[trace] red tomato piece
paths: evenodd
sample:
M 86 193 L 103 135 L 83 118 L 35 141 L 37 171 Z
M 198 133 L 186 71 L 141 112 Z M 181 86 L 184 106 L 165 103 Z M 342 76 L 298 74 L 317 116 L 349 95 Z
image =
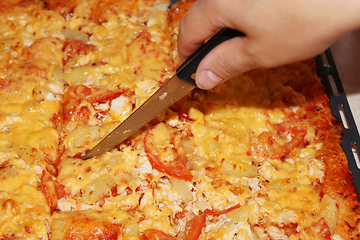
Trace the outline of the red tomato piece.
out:
M 185 240 L 195 240 L 199 239 L 200 234 L 201 236 L 202 229 L 206 227 L 206 214 L 205 212 L 203 213 L 198 215 L 194 217 L 191 221 L 191 226 L 190 230 L 185 238 Z
M 167 174 L 176 178 L 190 181 L 193 177 L 190 171 L 186 166 L 187 158 L 179 136 L 179 133 L 174 129 L 167 125 L 163 123 L 159 123 L 147 132 L 145 139 L 145 150 L 152 166 L 159 171 Z
M 98 86 L 94 86 L 76 85 L 68 88 L 64 95 L 63 112 L 63 117 L 64 121 L 72 120 L 79 120 L 85 123 L 87 123 L 90 117 L 91 111 L 87 106 L 78 107 L 84 100 L 91 104 L 110 102 L 112 100 L 124 94 L 131 94 L 121 89 L 109 90 L 105 88 L 99 88 Z M 102 117 L 99 115 L 95 115 L 98 119 Z M 106 115 L 107 112 L 101 112 L 101 114 Z
M 79 94 L 80 92 L 79 98 L 83 99 L 84 98 L 87 96 L 91 95 L 93 92 L 98 90 L 100 88 L 96 87 L 91 87 L 83 85 L 78 85 L 74 86 L 74 91 Z
M 57 198 L 60 199 L 67 196 L 67 194 L 65 190 L 65 185 L 61 184 L 56 184 L 55 186 Z
M 51 210 L 52 211 L 54 211 L 57 207 L 57 197 L 55 183 L 53 180 L 52 175 L 48 172 L 44 170 L 43 169 L 41 178 L 42 186 L 42 190 L 48 203 Z
M 63 60 L 64 64 L 65 64 L 72 58 L 76 55 L 86 55 L 90 52 L 96 52 L 96 50 L 97 50 L 95 46 L 91 44 L 88 44 L 83 41 L 75 39 L 70 39 L 65 42 L 63 49 L 64 53 Z
M 277 225 L 278 226 L 274 226 L 280 229 L 284 232 L 286 236 L 290 237 L 291 235 L 296 236 L 300 236 L 300 232 L 298 230 L 298 224 L 296 223 L 287 223 L 282 226 L 281 227 Z
M 209 209 L 207 209 L 203 212 L 207 215 L 217 216 L 220 215 L 225 214 L 231 211 L 240 207 L 240 204 L 237 204 L 227 209 L 220 211 L 217 212 Z
M 2 162 L 0 165 L 0 171 L 6 168 L 7 168 L 8 162 L 9 161 L 4 161 L 6 162 Z
M 228 213 L 229 212 L 240 207 L 240 204 L 239 204 L 234 205 L 234 206 L 224 210 L 220 211 L 217 212 L 209 209 L 207 209 L 202 213 L 194 217 L 191 221 L 191 225 L 190 230 L 185 238 L 185 240 L 195 240 L 199 239 L 200 235 L 201 235 L 202 229 L 206 227 L 206 216 L 209 215 L 216 216 Z
M 275 131 L 265 131 L 260 134 L 256 139 L 254 143 L 250 146 L 250 150 L 248 152 L 249 155 L 252 155 L 257 157 L 270 158 L 274 159 L 283 157 L 288 154 L 294 149 L 300 146 L 303 141 L 307 131 L 305 125 L 301 124 L 291 125 L 287 123 L 282 123 L 274 125 Z
M 144 239 L 145 240 L 177 240 L 176 238 L 170 235 L 166 234 L 163 232 L 159 230 L 153 229 L 149 229 L 145 230 L 142 236 Z
M 62 121 L 60 114 L 56 113 L 50 118 L 51 122 L 53 122 L 57 128 L 61 125 L 61 119 Z
M 105 92 L 101 92 L 95 93 L 87 97 L 87 100 L 91 102 L 92 103 L 102 103 L 108 101 L 110 101 L 120 96 L 124 93 L 124 91 L 119 89 L 120 90 L 109 91 L 111 90 L 109 90 Z

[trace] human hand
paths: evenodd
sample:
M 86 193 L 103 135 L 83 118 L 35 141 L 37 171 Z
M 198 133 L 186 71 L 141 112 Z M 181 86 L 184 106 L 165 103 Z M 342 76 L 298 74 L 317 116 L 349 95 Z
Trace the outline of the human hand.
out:
M 338 0 L 216 0 L 197 0 L 181 21 L 178 39 L 178 48 L 180 57 L 183 61 L 193 53 L 203 42 L 214 34 L 219 28 L 227 27 L 238 30 L 244 33 L 246 37 L 236 37 L 221 44 L 214 49 L 201 61 L 196 73 L 196 81 L 199 88 L 209 89 L 232 77 L 255 68 L 261 67 L 270 68 L 310 58 L 322 52 L 341 36 L 356 29 L 360 26 L 360 1 L 352 0 L 343 1 Z

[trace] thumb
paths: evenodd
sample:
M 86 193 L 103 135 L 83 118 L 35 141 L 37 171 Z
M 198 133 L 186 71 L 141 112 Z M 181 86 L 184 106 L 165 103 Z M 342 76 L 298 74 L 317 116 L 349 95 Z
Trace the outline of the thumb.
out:
M 199 65 L 196 72 L 196 83 L 200 88 L 205 89 L 210 89 L 223 82 L 237 75 L 255 68 L 255 65 L 248 56 L 247 52 L 243 50 L 244 42 L 246 39 L 246 37 L 236 37 L 222 43 L 216 47 L 210 52 L 206 55 Z

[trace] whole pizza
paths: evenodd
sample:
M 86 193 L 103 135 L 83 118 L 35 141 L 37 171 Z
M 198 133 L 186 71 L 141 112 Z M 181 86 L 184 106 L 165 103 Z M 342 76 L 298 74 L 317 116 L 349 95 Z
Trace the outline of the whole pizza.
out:
M 257 69 L 234 78 L 208 91 L 197 89 L 164 111 L 128 139 L 109 152 L 85 161 L 80 158 L 123 121 L 174 74 L 180 63 L 176 44 L 179 22 L 194 0 L 182 0 L 169 9 L 169 0 L 1 0 L 0 5 L 0 239 L 114 239 L 143 240 L 268 239 L 272 240 L 321 239 L 360 239 L 360 213 L 358 196 L 353 184 L 346 157 L 341 148 L 342 123 L 331 115 L 328 98 L 317 74 L 317 67 L 314 59 L 271 69 Z

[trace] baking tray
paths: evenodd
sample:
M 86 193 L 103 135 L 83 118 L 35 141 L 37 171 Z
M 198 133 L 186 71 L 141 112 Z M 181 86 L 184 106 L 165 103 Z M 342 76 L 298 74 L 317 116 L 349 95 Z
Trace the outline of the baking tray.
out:
M 317 63 L 319 70 L 319 75 L 328 95 L 330 102 L 330 106 L 333 116 L 341 120 L 343 124 L 343 138 L 341 144 L 341 146 L 347 158 L 349 168 L 353 175 L 353 181 L 360 200 L 360 158 L 359 152 L 360 136 L 353 117 L 345 92 L 332 55 L 330 49 L 329 49 L 317 57 Z

